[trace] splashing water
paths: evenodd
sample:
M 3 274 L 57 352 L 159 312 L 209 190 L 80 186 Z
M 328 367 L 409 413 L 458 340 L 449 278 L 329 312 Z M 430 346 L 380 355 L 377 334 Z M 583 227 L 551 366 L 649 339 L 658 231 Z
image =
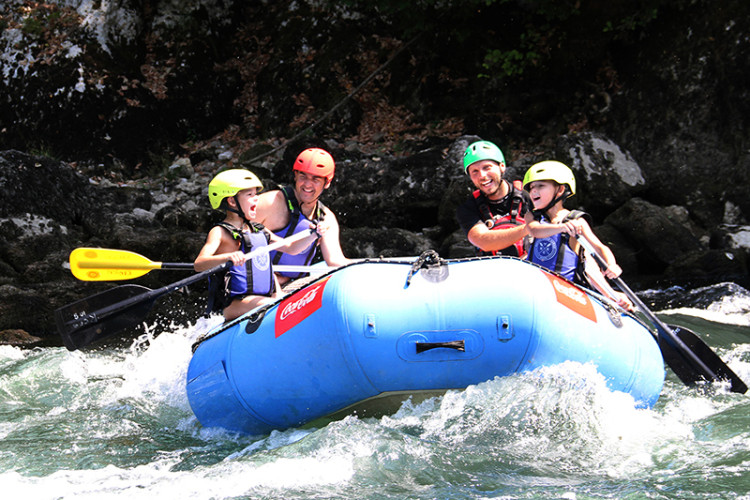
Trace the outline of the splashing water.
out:
M 669 372 L 663 395 L 653 410 L 636 409 L 630 396 L 610 390 L 592 365 L 566 363 L 532 372 L 497 379 L 415 404 L 407 400 L 396 414 L 376 419 L 350 416 L 317 429 L 292 429 L 254 438 L 202 427 L 192 414 L 185 393 L 185 378 L 193 341 L 217 320 L 202 320 L 188 328 L 175 326 L 155 337 L 147 333 L 127 348 L 72 353 L 60 348 L 25 350 L 0 346 L 0 481 L 5 491 L 27 499 L 178 498 L 182 499 L 309 498 L 701 498 L 750 496 L 750 406 L 747 396 L 730 393 L 720 383 L 697 390 L 685 387 Z M 750 347 L 747 328 L 708 321 L 682 308 L 674 318 L 701 322 L 698 331 L 740 377 L 750 381 Z M 731 306 L 732 297 L 724 297 L 718 308 Z M 750 313 L 738 312 L 747 322 Z

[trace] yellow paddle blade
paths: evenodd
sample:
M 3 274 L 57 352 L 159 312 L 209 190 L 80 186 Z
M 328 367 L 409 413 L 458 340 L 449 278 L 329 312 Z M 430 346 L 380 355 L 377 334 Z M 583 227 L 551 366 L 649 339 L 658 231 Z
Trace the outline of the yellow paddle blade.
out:
M 155 269 L 159 269 L 163 266 L 161 262 L 154 262 L 139 254 L 129 251 L 112 249 L 92 248 L 77 248 L 71 252 L 69 259 L 71 271 L 76 278 L 83 281 L 112 281 L 133 279 L 142 276 Z

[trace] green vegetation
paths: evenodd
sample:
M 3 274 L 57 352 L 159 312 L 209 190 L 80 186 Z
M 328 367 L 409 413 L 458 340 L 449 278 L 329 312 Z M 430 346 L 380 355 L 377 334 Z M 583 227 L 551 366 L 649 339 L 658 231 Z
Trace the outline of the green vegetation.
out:
M 48 31 L 52 30 L 61 22 L 62 14 L 57 5 L 41 4 L 30 10 L 28 14 L 23 21 L 22 30 L 25 34 L 37 37 L 43 37 Z
M 634 13 L 618 19 L 606 21 L 603 31 L 613 33 L 617 35 L 627 32 L 632 32 L 646 27 L 649 23 L 657 18 L 658 12 L 658 7 L 649 8 L 645 8 Z
M 477 30 L 487 31 L 486 42 L 476 62 L 477 77 L 493 79 L 521 78 L 535 67 L 543 68 L 562 54 L 566 64 L 584 64 L 590 56 L 584 52 L 574 58 L 565 52 L 580 50 L 576 41 L 582 39 L 593 41 L 592 52 L 596 53 L 613 41 L 621 41 L 640 35 L 658 17 L 660 9 L 668 7 L 680 9 L 683 2 L 669 2 L 665 0 L 614 0 L 605 3 L 580 0 L 416 0 L 408 3 L 398 0 L 351 0 L 337 1 L 329 0 L 328 7 L 347 8 L 385 23 L 394 31 L 393 35 L 406 39 L 421 33 L 440 36 L 459 43 Z

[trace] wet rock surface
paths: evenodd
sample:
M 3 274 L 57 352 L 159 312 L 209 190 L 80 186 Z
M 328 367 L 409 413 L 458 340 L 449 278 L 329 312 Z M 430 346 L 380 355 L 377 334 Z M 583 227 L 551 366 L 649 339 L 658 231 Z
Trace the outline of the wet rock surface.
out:
M 569 206 L 591 212 L 598 236 L 612 247 L 631 285 L 748 281 L 750 162 L 748 130 L 750 73 L 749 5 L 745 2 L 657 3 L 652 15 L 636 19 L 627 2 L 612 2 L 610 20 L 594 8 L 571 6 L 552 14 L 507 2 L 482 2 L 476 13 L 448 2 L 447 11 L 408 28 L 376 2 L 344 6 L 315 2 L 93 2 L 82 0 L 33 4 L 12 0 L 0 6 L 2 70 L 0 96 L 0 330 L 23 330 L 38 338 L 55 338 L 54 309 L 114 285 L 76 281 L 64 266 L 71 250 L 82 245 L 126 249 L 159 261 L 192 262 L 218 213 L 212 212 L 205 197 L 207 181 L 221 168 L 250 168 L 270 187 L 291 181 L 291 161 L 304 146 L 325 147 L 337 161 L 336 179 L 322 200 L 339 215 L 343 250 L 350 257 L 413 255 L 432 247 L 444 257 L 464 257 L 474 252 L 458 229 L 453 210 L 472 190 L 460 166 L 464 147 L 480 138 L 495 141 L 507 155 L 509 179 L 520 178 L 534 162 L 554 158 L 573 167 L 579 187 Z M 149 319 L 189 321 L 201 313 L 205 283 L 157 302 Z M 157 288 L 188 275 L 183 271 L 153 271 L 137 281 Z M 548 24 L 546 46 L 524 47 L 541 19 Z M 521 57 L 480 76 L 494 56 L 512 55 L 515 50 Z M 516 29 L 497 32 L 497 18 L 515 19 Z
M 31 192 L 19 193 L 14 202 L 7 196 L 2 203 L 0 267 L 0 330 L 21 328 L 39 337 L 55 336 L 54 309 L 117 284 L 77 281 L 65 266 L 72 249 L 90 246 L 134 251 L 158 262 L 193 262 L 211 225 L 222 216 L 207 203 L 206 188 L 209 178 L 195 173 L 166 182 L 153 182 L 151 186 L 93 182 L 66 164 L 11 151 L 0 154 L 0 179 L 11 183 L 19 173 L 62 181 L 41 183 Z M 433 248 L 445 257 L 457 258 L 474 255 L 453 216 L 456 205 L 471 194 L 468 181 L 456 166 L 461 150 L 477 137 L 467 136 L 404 159 L 348 152 L 338 168 L 335 183 L 324 196 L 324 202 L 340 215 L 342 248 L 347 256 L 358 258 L 415 255 Z M 595 225 L 595 232 L 613 248 L 630 282 L 715 281 L 741 279 L 746 273 L 747 247 L 738 245 L 712 249 L 710 241 L 729 242 L 744 226 L 700 230 L 678 207 L 661 207 L 633 196 Z M 187 294 L 175 293 L 157 302 L 148 321 L 192 321 L 200 315 L 204 306 L 205 282 L 192 286 Z M 154 270 L 136 282 L 154 289 L 192 274 L 187 271 Z M 282 157 L 274 168 L 285 169 L 289 166 Z M 619 184 L 615 190 L 639 189 Z M 586 175 L 579 171 L 584 190 Z

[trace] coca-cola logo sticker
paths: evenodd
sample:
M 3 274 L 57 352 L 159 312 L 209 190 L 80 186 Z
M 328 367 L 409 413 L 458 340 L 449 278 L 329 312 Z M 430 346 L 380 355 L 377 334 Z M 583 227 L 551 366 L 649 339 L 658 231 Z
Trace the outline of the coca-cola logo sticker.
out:
M 557 301 L 564 306 L 594 322 L 597 323 L 596 314 L 593 305 L 589 296 L 581 289 L 569 282 L 552 274 L 544 273 L 550 281 L 555 292 Z
M 281 302 L 277 308 L 275 320 L 275 336 L 278 337 L 292 328 L 304 320 L 321 307 L 324 288 L 329 278 L 327 278 L 322 281 L 302 289 Z

